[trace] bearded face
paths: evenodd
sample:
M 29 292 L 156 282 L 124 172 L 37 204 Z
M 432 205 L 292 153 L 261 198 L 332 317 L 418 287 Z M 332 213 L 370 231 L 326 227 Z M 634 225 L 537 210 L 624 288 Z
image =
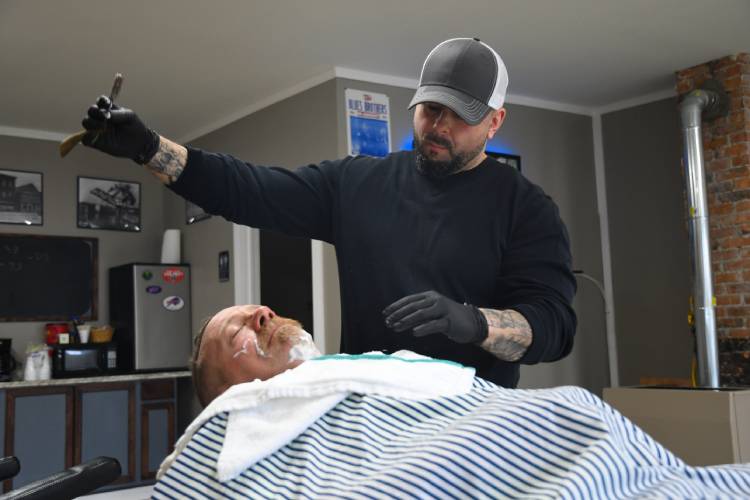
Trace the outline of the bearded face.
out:
M 414 141 L 416 148 L 416 165 L 419 172 L 429 178 L 437 180 L 445 178 L 466 168 L 485 148 L 485 142 L 474 145 L 474 148 L 466 151 L 456 151 L 450 141 L 432 133 L 425 134 L 424 138 L 420 138 L 415 129 Z M 433 144 L 443 148 L 448 157 L 439 154 L 435 150 Z
M 415 109 L 414 120 L 414 135 L 416 166 L 420 173 L 432 179 L 443 179 L 455 173 L 474 168 L 484 159 L 484 151 L 487 139 L 492 137 L 504 118 L 504 111 L 492 111 L 478 125 L 469 125 L 447 106 L 430 102 L 418 104 Z

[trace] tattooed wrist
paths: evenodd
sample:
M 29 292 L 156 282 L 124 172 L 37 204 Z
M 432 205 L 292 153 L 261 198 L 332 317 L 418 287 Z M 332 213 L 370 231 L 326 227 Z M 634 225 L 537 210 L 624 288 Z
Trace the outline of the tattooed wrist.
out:
M 532 342 L 532 333 L 530 325 L 523 315 L 513 310 L 497 310 L 480 308 L 488 322 L 488 336 L 480 346 L 500 359 L 506 361 L 518 361 L 525 353 Z
M 157 152 L 146 165 L 151 172 L 165 184 L 171 184 L 176 181 L 184 169 L 187 162 L 187 148 L 160 136 L 159 146 Z

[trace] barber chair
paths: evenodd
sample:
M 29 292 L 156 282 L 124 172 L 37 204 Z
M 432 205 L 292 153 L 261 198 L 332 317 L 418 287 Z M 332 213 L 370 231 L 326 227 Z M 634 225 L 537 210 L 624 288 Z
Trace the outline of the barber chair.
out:
M 33 482 L 0 496 L 0 500 L 12 499 L 37 500 L 55 500 L 70 499 L 90 493 L 102 486 L 109 484 L 121 475 L 121 466 L 116 459 L 108 457 L 97 457 L 86 462 Z M 20 470 L 20 465 L 17 457 L 5 457 L 0 459 L 0 480 L 5 480 L 14 477 Z

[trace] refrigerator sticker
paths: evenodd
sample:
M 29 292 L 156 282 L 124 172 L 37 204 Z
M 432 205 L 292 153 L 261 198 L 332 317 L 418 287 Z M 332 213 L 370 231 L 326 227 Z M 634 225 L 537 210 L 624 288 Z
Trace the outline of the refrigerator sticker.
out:
M 147 293 L 152 294 L 159 294 L 162 290 L 162 288 L 160 286 L 156 285 L 151 285 L 146 288 Z
M 168 296 L 163 301 L 163 307 L 170 311 L 176 311 L 180 310 L 184 307 L 185 303 L 181 297 L 177 296 Z
M 179 283 L 184 279 L 185 275 L 184 271 L 177 268 L 169 268 L 164 270 L 162 274 L 163 280 L 168 283 Z
M 152 272 L 147 270 L 142 273 L 142 278 L 145 280 L 151 280 L 153 276 Z

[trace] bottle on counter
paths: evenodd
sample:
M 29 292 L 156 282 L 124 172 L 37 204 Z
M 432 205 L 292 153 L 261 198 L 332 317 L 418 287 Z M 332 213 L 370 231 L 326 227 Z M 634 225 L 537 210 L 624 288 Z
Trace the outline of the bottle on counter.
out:
M 70 344 L 80 344 L 81 342 L 80 335 L 78 330 L 78 326 L 84 324 L 78 317 L 72 317 L 71 319 L 69 332 L 70 334 Z

